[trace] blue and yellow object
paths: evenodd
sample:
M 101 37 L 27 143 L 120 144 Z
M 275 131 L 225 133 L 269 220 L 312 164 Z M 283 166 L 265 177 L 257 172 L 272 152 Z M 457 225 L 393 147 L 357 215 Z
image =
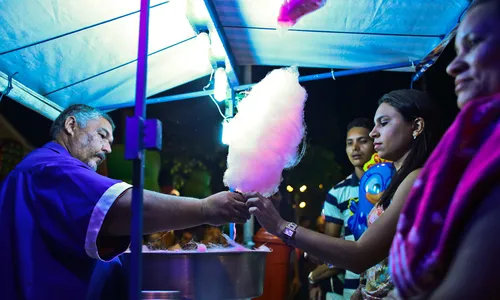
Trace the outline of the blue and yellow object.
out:
M 392 178 L 396 171 L 392 163 L 381 159 L 375 154 L 370 161 L 365 164 L 366 170 L 360 181 L 359 192 L 359 198 L 357 202 L 351 201 L 349 208 L 353 214 L 348 220 L 348 226 L 354 236 L 355 240 L 358 240 L 367 228 L 367 217 L 373 207 L 380 199 L 384 191 L 386 190 L 390 183 Z

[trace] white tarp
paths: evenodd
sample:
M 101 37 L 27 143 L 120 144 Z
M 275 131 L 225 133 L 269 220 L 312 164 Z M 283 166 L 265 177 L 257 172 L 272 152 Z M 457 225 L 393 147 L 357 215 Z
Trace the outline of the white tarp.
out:
M 2 23 L 0 27 L 0 72 L 9 75 L 17 71 L 19 73 L 13 78 L 63 108 L 75 103 L 85 103 L 98 106 L 129 102 L 134 100 L 140 1 L 134 0 L 87 0 L 83 1 L 69 0 L 0 0 L 0 19 Z M 147 95 L 149 96 L 210 74 L 212 70 L 206 51 L 201 47 L 197 47 L 196 33 L 180 7 L 175 2 L 152 0 L 150 14 L 149 51 Z
M 422 59 L 438 45 L 441 41 L 457 24 L 461 15 L 469 5 L 469 0 L 421 0 L 417 1 L 401 0 L 328 0 L 324 7 L 304 17 L 286 33 L 279 33 L 276 29 L 276 21 L 281 0 L 215 0 L 218 14 L 232 50 L 239 65 L 297 65 L 305 67 L 336 68 L 350 69 L 364 67 L 369 67 Z
M 0 0 L 0 89 L 6 85 L 5 77 L 16 72 L 15 80 L 31 92 L 20 98 L 16 93 L 13 98 L 51 118 L 61 109 L 73 103 L 86 103 L 99 107 L 134 102 L 140 0 Z M 367 67 L 422 59 L 449 33 L 469 4 L 468 0 L 424 0 L 418 1 L 396 0 L 329 0 L 325 7 L 305 17 L 288 32 L 281 34 L 276 30 L 276 17 L 281 0 L 212 0 L 222 27 L 221 31 L 225 36 L 238 65 L 260 65 L 335 68 L 352 68 Z M 200 45 L 192 23 L 188 19 L 182 0 L 151 0 L 147 97 L 210 74 L 212 70 L 205 48 Z

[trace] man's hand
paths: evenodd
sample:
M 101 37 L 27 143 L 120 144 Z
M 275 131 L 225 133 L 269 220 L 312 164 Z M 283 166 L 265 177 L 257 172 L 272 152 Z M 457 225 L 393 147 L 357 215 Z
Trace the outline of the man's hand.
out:
M 282 219 L 273 203 L 270 199 L 266 198 L 259 194 L 255 194 L 258 197 L 249 199 L 246 204 L 250 213 L 256 216 L 259 223 L 270 233 L 278 237 L 286 226 L 287 222 Z
M 292 281 L 291 284 L 290 288 L 290 292 L 289 299 L 293 299 L 300 290 L 302 284 L 298 276 L 295 276 Z
M 216 226 L 228 223 L 244 223 L 251 217 L 245 202 L 245 198 L 240 194 L 231 192 L 220 192 L 203 199 L 202 210 L 203 220 L 208 224 Z
M 314 284 L 321 280 L 329 278 L 335 275 L 338 272 L 334 272 L 335 269 L 331 268 L 327 265 L 325 264 L 321 264 L 323 265 L 320 265 L 312 271 L 311 271 L 309 275 L 309 279 L 310 283 Z
M 315 287 L 311 287 L 309 291 L 309 299 L 312 300 L 321 300 L 322 298 L 322 291 L 320 287 L 318 286 L 313 286 Z
M 304 254 L 304 258 L 305 258 L 309 261 L 315 264 L 321 265 L 326 263 L 325 262 L 305 252 Z

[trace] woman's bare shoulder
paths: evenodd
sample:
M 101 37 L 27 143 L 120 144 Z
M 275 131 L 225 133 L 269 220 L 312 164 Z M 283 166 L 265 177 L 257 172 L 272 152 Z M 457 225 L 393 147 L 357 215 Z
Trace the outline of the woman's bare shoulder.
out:
M 398 203 L 398 202 L 402 204 L 406 202 L 407 197 L 420 173 L 421 169 L 421 168 L 414 170 L 406 176 L 397 189 L 394 195 L 393 200 L 393 204 L 394 202 Z

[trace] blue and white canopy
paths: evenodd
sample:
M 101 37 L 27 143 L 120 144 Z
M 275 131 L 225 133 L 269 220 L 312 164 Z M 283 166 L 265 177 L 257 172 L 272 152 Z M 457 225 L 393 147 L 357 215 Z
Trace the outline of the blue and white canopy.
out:
M 285 66 L 354 69 L 423 59 L 451 32 L 470 3 L 466 0 L 328 0 L 323 8 L 304 17 L 293 27 L 286 32 L 277 31 L 276 19 L 281 0 L 151 0 L 147 97 L 211 74 L 214 67 L 223 63 L 226 68 L 230 85 L 239 86 L 237 67 L 248 65 Z M 62 109 L 74 103 L 85 103 L 98 107 L 112 106 L 134 101 L 140 0 L 0 0 L 0 92 L 7 86 L 7 77 L 17 72 L 9 97 L 51 119 L 55 118 Z M 199 32 L 208 32 L 210 39 Z

